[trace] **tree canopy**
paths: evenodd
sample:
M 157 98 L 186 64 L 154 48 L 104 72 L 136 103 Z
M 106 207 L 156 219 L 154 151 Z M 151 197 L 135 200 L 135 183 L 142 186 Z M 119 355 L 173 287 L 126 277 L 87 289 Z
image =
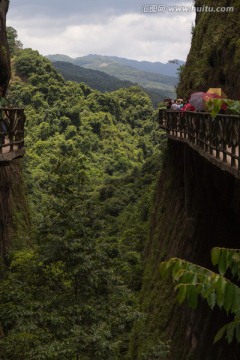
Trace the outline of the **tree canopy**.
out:
M 161 145 L 159 141 L 159 131 L 155 113 L 148 95 L 136 86 L 107 93 L 96 91 L 84 84 L 67 81 L 52 67 L 51 62 L 32 49 L 21 50 L 18 46 L 18 51 L 13 51 L 13 80 L 7 97 L 11 106 L 24 106 L 27 119 L 25 134 L 26 155 L 23 161 L 23 174 L 27 189 L 31 216 L 32 228 L 27 230 L 25 236 L 30 238 L 31 248 L 19 247 L 17 239 L 8 257 L 8 263 L 1 268 L 0 299 L 0 319 L 3 336 L 0 341 L 0 353 L 3 359 L 15 359 L 16 353 L 19 359 L 79 359 L 83 360 L 122 359 L 127 357 L 128 341 L 133 322 L 139 315 L 136 303 L 136 295 L 141 285 L 142 253 L 148 232 L 148 225 L 155 182 L 160 166 Z M 15 49 L 16 34 L 11 30 L 12 50 Z

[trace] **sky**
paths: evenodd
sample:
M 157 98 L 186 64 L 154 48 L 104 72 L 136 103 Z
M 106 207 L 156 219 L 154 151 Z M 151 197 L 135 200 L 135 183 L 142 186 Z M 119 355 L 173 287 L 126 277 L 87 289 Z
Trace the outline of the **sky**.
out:
M 159 61 L 165 63 L 173 59 L 185 60 L 189 51 L 191 42 L 191 29 L 195 22 L 195 13 L 192 7 L 193 1 L 167 0 L 155 2 L 140 0 L 11 0 L 9 11 L 7 15 L 7 26 L 11 26 L 17 30 L 19 40 L 23 43 L 23 47 L 39 51 L 41 55 L 58 54 L 64 54 L 74 58 L 91 54 L 115 56 L 142 61 L 144 60 L 155 62 Z M 178 8 L 178 11 L 170 10 L 169 6 L 186 6 L 188 11 L 183 8 Z

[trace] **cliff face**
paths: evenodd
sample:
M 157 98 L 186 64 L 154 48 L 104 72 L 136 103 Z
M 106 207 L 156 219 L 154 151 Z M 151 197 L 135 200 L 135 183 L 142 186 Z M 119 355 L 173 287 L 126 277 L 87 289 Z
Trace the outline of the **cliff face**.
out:
M 4 92 L 5 93 L 7 89 L 10 77 L 10 62 L 8 46 L 7 40 L 6 29 L 6 14 L 8 10 L 9 2 L 9 0 L 0 0 L 0 87 L 3 88 Z
M 30 227 L 28 210 L 22 178 L 19 160 L 15 160 L 11 163 L 0 162 L 0 257 L 4 258 L 10 248 L 15 247 L 19 247 L 28 242 L 27 233 Z M 7 40 L 6 29 L 6 16 L 9 4 L 9 0 L 0 0 L 0 86 L 3 90 L 3 97 L 5 95 L 10 78 L 10 59 Z
M 204 266 L 211 268 L 210 259 L 210 251 L 212 247 L 217 246 L 239 248 L 240 230 L 240 185 L 235 178 L 213 166 L 186 145 L 169 140 L 166 160 L 157 189 L 155 206 L 150 235 L 145 254 L 145 268 L 141 298 L 141 309 L 146 315 L 143 321 L 135 325 L 131 347 L 131 359 L 145 359 L 141 354 L 149 353 L 149 344 L 159 345 L 158 349 L 165 349 L 160 340 L 170 341 L 170 352 L 166 359 L 173 360 L 214 360 L 226 360 L 230 352 L 232 359 L 239 359 L 240 349 L 234 344 L 229 345 L 224 340 L 213 346 L 214 336 L 219 328 L 228 321 L 224 313 L 218 310 L 211 311 L 205 303 L 201 303 L 197 310 L 191 310 L 185 305 L 177 306 L 174 291 L 171 283 L 162 280 L 159 274 L 159 263 L 171 257 L 180 257 Z
M 185 305 L 178 306 L 171 281 L 162 280 L 159 273 L 159 263 L 172 257 L 180 257 L 211 269 L 210 250 L 215 246 L 234 248 L 240 248 L 240 183 L 232 176 L 215 167 L 185 144 L 168 139 L 166 159 L 159 181 L 155 201 L 155 206 L 150 235 L 145 252 L 145 267 L 140 302 L 140 308 L 144 316 L 135 324 L 130 349 L 130 360 L 156 359 L 179 360 L 226 360 L 230 353 L 233 360 L 240 359 L 240 348 L 236 343 L 227 344 L 225 340 L 213 345 L 214 336 L 221 326 L 229 321 L 224 312 L 217 309 L 211 312 L 206 303 L 201 302 L 196 310 L 191 310 Z M 234 7 L 234 11 L 221 13 L 201 12 L 197 14 L 195 27 L 193 31 L 192 46 L 185 66 L 181 74 L 178 89 L 178 95 L 185 98 L 194 91 L 207 91 L 209 87 L 222 87 L 230 99 L 240 99 L 240 38 L 239 5 L 237 1 L 220 0 L 216 2 L 205 0 L 195 0 L 196 7 Z
M 196 0 L 196 7 L 200 7 L 207 6 L 216 8 L 219 7 L 234 7 L 234 12 L 198 12 L 196 18 L 195 26 L 193 30 L 191 49 L 187 58 L 186 64 L 180 78 L 180 84 L 177 89 L 178 95 L 185 98 L 195 91 L 206 91 L 211 87 L 219 87 L 223 88 L 228 97 L 237 100 L 240 98 L 240 75 L 239 71 L 240 63 L 240 40 L 239 1 L 219 0 L 215 2 L 208 0 Z
M 15 160 L 8 164 L 0 164 L 0 256 L 4 258 L 10 249 L 29 245 L 29 239 L 28 234 L 30 230 L 30 217 L 26 197 L 26 192 L 21 171 L 20 160 Z

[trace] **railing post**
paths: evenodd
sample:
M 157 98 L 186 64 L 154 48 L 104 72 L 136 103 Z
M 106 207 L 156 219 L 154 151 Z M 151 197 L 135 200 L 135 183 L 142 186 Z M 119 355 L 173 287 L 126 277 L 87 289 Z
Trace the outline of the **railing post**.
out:
M 0 156 L 1 154 L 0 161 L 3 162 L 8 162 L 17 157 L 22 157 L 24 153 L 24 148 L 23 150 L 24 142 L 24 125 L 25 119 L 24 110 L 19 108 L 0 108 L 1 113 L 0 128 L 1 126 L 0 133 L 1 137 L 0 150 Z M 3 143 L 2 138 L 3 130 L 4 132 L 5 143 Z M 3 129 L 3 123 L 6 124 Z

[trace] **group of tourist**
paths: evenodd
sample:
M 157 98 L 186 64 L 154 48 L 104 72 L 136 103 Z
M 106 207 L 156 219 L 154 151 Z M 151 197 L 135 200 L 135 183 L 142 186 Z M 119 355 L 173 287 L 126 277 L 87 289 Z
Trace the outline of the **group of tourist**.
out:
M 194 106 L 190 104 L 187 100 L 179 99 L 177 99 L 172 101 L 172 100 L 167 103 L 166 107 L 168 110 L 179 111 L 194 111 L 196 110 Z

